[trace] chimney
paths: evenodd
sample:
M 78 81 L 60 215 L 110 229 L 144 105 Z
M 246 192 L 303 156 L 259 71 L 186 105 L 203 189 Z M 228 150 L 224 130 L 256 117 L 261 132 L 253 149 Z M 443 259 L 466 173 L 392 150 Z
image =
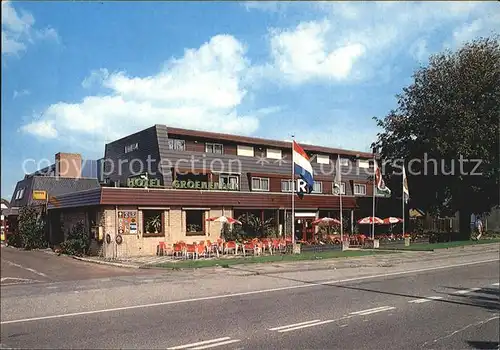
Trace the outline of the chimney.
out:
M 82 159 L 80 154 L 74 153 L 60 153 L 55 154 L 55 167 L 56 165 L 55 174 L 56 177 L 75 178 L 80 178 L 82 170 Z

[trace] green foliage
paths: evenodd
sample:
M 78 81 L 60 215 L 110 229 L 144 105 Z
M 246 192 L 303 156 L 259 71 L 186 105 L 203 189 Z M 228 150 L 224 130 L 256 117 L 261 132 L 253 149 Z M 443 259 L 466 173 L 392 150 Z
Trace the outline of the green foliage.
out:
M 28 250 L 34 249 L 45 248 L 47 245 L 44 233 L 44 224 L 40 214 L 39 213 L 34 206 L 25 206 L 20 209 L 18 220 L 18 233 L 15 234 L 13 241 L 9 240 L 10 244 L 18 246 Z
M 276 234 L 275 229 L 274 218 L 270 218 L 266 220 L 263 220 L 259 217 L 251 213 L 247 214 L 243 214 L 238 217 L 238 219 L 242 224 L 242 230 L 248 235 L 256 237 L 265 236 L 263 237 L 268 237 Z
M 451 215 L 457 211 L 461 213 L 460 232 L 469 232 L 468 224 L 470 213 L 485 214 L 498 204 L 499 172 L 499 143 L 500 77 L 500 46 L 498 37 L 479 39 L 466 44 L 456 52 L 444 52 L 431 57 L 428 66 L 419 68 L 413 76 L 414 82 L 398 95 L 398 107 L 382 119 L 374 118 L 383 130 L 374 146 L 380 147 L 382 157 L 394 165 L 385 167 L 385 174 L 397 169 L 397 175 L 387 180 L 389 187 L 395 189 L 395 197 L 401 194 L 401 162 L 393 162 L 404 158 L 408 162 L 414 159 L 421 161 L 411 163 L 411 171 L 407 171 L 412 205 L 435 215 Z M 437 159 L 437 167 L 431 162 L 425 163 L 425 159 Z M 476 161 L 460 162 L 460 159 L 480 160 L 478 168 Z
M 149 233 L 156 233 L 160 232 L 161 228 L 161 215 L 159 214 L 147 217 L 146 222 L 146 231 Z M 201 227 L 199 228 L 193 228 L 193 230 L 189 229 L 187 230 L 190 232 L 196 232 L 201 231 Z M 194 226 L 196 225 L 191 225 Z
M 89 250 L 90 244 L 90 237 L 89 232 L 85 229 L 85 225 L 81 222 L 78 222 L 72 229 L 68 235 L 67 239 L 61 244 L 61 252 L 65 254 L 72 255 L 82 256 L 87 254 Z

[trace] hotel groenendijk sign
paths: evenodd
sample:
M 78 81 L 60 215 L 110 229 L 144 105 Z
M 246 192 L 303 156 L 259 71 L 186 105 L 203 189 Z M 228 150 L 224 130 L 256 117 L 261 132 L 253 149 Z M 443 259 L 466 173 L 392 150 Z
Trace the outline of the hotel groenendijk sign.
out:
M 34 190 L 32 196 L 33 200 L 46 200 L 47 198 L 47 193 L 46 191 L 38 190 Z

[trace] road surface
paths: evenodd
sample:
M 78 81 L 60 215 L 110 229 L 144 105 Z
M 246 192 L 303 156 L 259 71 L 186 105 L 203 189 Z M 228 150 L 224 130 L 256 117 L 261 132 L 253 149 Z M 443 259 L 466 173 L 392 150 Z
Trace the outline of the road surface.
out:
M 3 348 L 122 348 L 145 349 L 319 349 L 498 349 L 499 335 L 499 263 L 497 250 L 480 260 L 437 266 L 421 266 L 414 270 L 389 268 L 382 274 L 352 276 L 330 282 L 326 279 L 311 281 L 312 272 L 250 276 L 208 275 L 189 278 L 163 273 L 146 280 L 144 276 L 135 276 L 106 279 L 106 283 L 89 282 L 78 287 L 72 284 L 39 284 L 24 288 L 16 286 L 2 288 L 2 318 L 1 341 Z M 328 271 L 323 273 L 322 277 L 335 276 L 337 272 Z M 228 283 L 227 290 L 219 288 L 224 282 Z

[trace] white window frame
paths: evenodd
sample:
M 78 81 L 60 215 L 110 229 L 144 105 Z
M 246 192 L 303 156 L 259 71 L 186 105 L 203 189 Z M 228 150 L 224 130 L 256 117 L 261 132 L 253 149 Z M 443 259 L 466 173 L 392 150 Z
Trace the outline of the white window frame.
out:
M 252 146 L 237 145 L 237 155 L 240 156 L 245 156 L 254 157 L 254 147 Z
M 223 154 L 224 152 L 223 144 L 217 143 L 212 143 L 209 142 L 205 143 L 205 152 L 208 153 L 219 154 Z M 220 147 L 220 152 L 216 152 L 216 147 Z
M 281 192 L 292 192 L 293 188 L 292 187 L 293 185 L 292 180 L 281 180 Z M 284 189 L 284 184 L 288 184 L 285 186 L 289 188 L 288 189 Z
M 230 180 L 231 178 L 235 178 L 236 180 L 236 188 L 232 189 L 233 190 L 239 190 L 240 188 L 240 177 L 239 175 L 229 174 L 220 174 L 219 177 L 219 186 L 222 186 L 223 182 L 222 181 L 223 178 L 227 178 L 228 180 L 228 184 L 230 184 Z
M 355 183 L 353 186 L 353 191 L 354 195 L 366 195 L 367 193 L 367 188 L 366 184 L 361 184 Z M 359 188 L 364 188 L 364 193 L 362 193 L 358 191 L 356 191 L 357 186 L 359 186 Z
M 323 183 L 320 181 L 314 181 L 313 190 L 312 193 L 323 193 Z M 314 188 L 317 185 L 319 185 L 319 191 L 316 191 Z
M 16 194 L 15 199 L 18 200 L 22 199 L 24 195 L 25 189 L 26 188 L 22 188 L 20 189 L 16 192 Z
M 269 178 L 261 177 L 252 177 L 251 180 L 251 187 L 253 191 L 269 191 L 270 185 L 270 180 Z M 259 180 L 259 188 L 255 188 L 254 185 L 254 180 Z M 266 180 L 267 182 L 267 188 L 263 188 L 262 183 L 264 182 L 261 180 Z
M 185 151 L 186 145 L 186 144 L 185 140 L 181 139 L 169 138 L 167 140 L 167 148 L 168 150 L 177 151 Z M 183 146 L 178 149 L 175 147 L 180 145 L 183 144 L 181 145 Z
M 349 166 L 349 159 L 347 158 L 340 158 L 340 165 L 343 166 Z
M 278 149 L 274 149 L 268 148 L 266 150 L 266 158 L 275 159 L 282 159 L 282 150 Z
M 345 182 L 341 182 L 340 185 L 340 190 L 338 193 L 336 190 L 335 183 L 332 183 L 332 193 L 336 195 L 341 195 L 339 194 L 345 195 L 346 193 L 346 184 Z
M 316 162 L 320 164 L 329 164 L 330 162 L 330 156 L 328 155 L 321 154 L 317 154 L 316 157 Z

